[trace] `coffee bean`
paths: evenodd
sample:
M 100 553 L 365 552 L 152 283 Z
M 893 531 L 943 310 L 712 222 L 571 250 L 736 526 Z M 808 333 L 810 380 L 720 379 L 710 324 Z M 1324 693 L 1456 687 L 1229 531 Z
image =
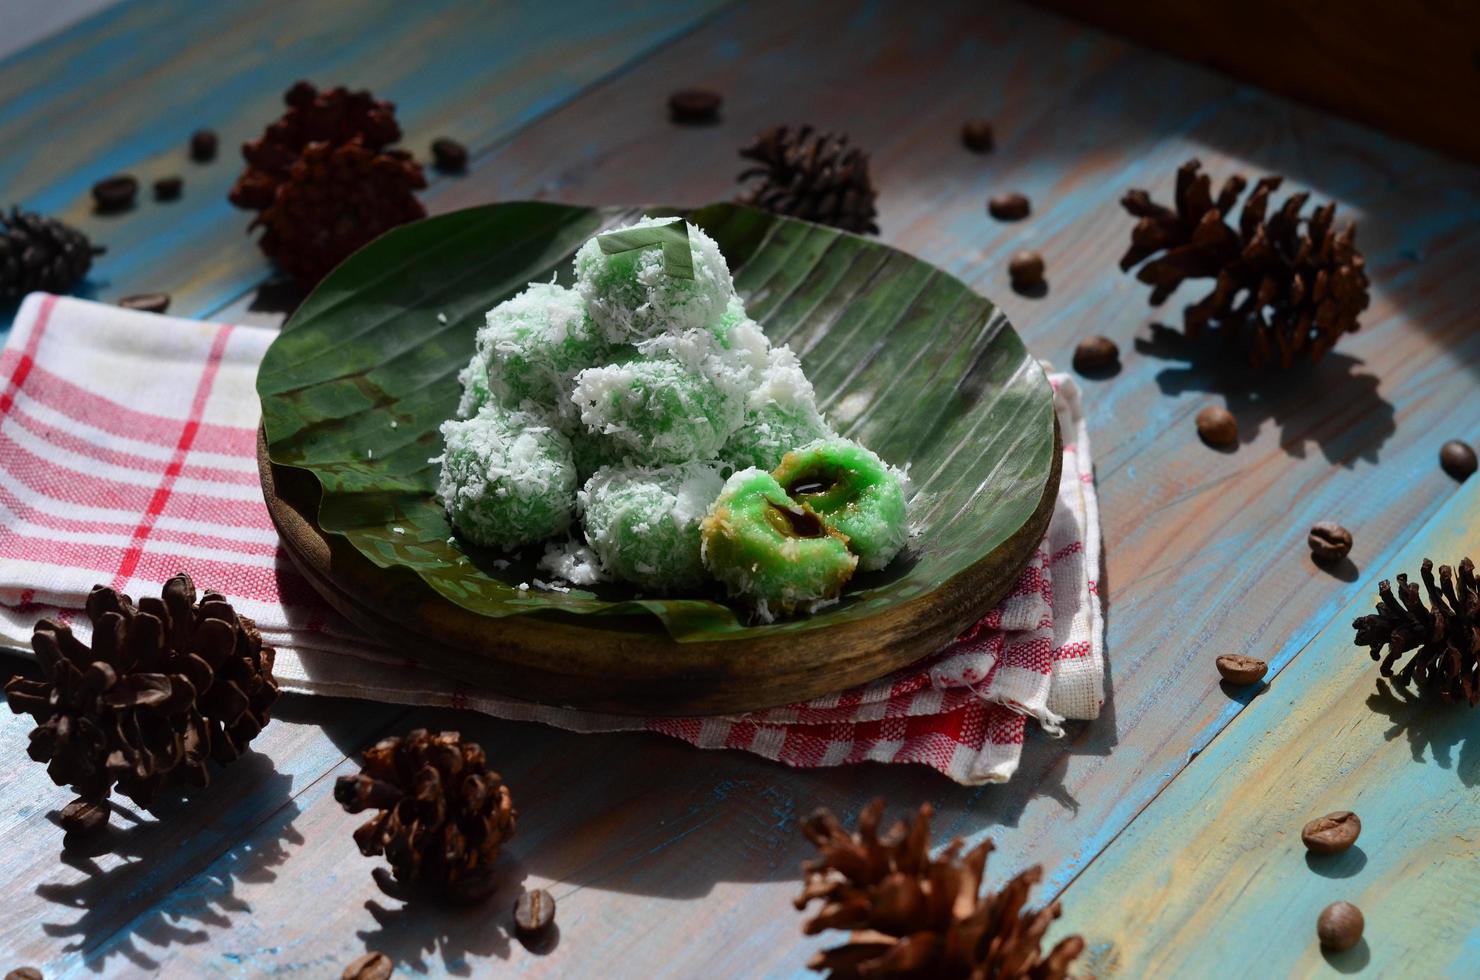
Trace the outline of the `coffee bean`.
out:
M 1011 192 L 993 196 L 988 203 L 988 210 L 992 217 L 1004 221 L 1016 221 L 1025 218 L 1030 212 L 1030 202 L 1028 198 L 1020 193 Z
M 1450 440 L 1441 447 L 1440 454 L 1441 466 L 1446 473 L 1457 480 L 1462 482 L 1477 471 L 1477 453 L 1471 446 L 1459 440 Z
M 1238 425 L 1234 416 L 1224 408 L 1219 406 L 1207 406 L 1196 415 L 1196 423 L 1199 434 L 1208 445 L 1215 447 L 1225 447 L 1235 445 L 1238 439 Z
M 393 962 L 385 953 L 371 951 L 351 962 L 344 970 L 341 976 L 342 980 L 388 980 L 393 974 Z
M 516 931 L 522 936 L 531 936 L 542 932 L 548 928 L 554 920 L 556 908 L 554 899 L 544 890 L 538 889 L 521 894 L 514 908 L 514 916 Z
M 192 160 L 203 163 L 212 161 L 216 157 L 218 149 L 218 137 L 214 131 L 207 129 L 199 129 L 192 134 L 190 140 L 190 156 Z
M 668 104 L 671 122 L 682 124 L 711 123 L 717 121 L 723 98 L 720 94 L 712 90 L 701 88 L 692 88 L 676 91 L 669 97 Z
M 111 807 L 107 802 L 94 802 L 79 798 L 66 805 L 60 813 L 60 823 L 65 833 L 83 837 L 93 835 L 105 829 L 108 823 Z
M 156 179 L 153 183 L 153 194 L 156 201 L 172 201 L 178 199 L 181 195 L 183 187 L 183 181 L 181 177 L 172 175 Z
M 1242 655 L 1227 654 L 1216 657 L 1216 668 L 1226 682 L 1236 686 L 1247 686 L 1258 683 L 1265 675 L 1268 669 L 1268 664 L 1261 660 Z
M 1045 264 L 1041 255 L 1035 251 L 1026 250 L 1015 253 L 1011 258 L 1009 264 L 1009 273 L 1013 288 L 1020 292 L 1030 292 L 1042 286 L 1044 281 Z
M 468 152 L 465 146 L 457 141 L 447 137 L 440 137 L 432 141 L 431 149 L 434 165 L 437 170 L 446 173 L 460 173 L 465 171 L 468 163 Z
M 125 210 L 133 206 L 139 187 L 137 179 L 129 175 L 114 175 L 96 183 L 91 188 L 97 211 L 104 213 L 114 213 Z
M 1307 822 L 1302 830 L 1301 838 L 1308 850 L 1317 854 L 1333 854 L 1345 851 L 1355 843 L 1361 831 L 1361 821 L 1357 815 L 1349 811 L 1337 811 Z
M 1317 933 L 1321 947 L 1327 950 L 1339 952 L 1353 947 L 1361 940 L 1364 928 L 1364 918 L 1361 912 L 1356 906 L 1344 901 L 1338 901 L 1327 906 L 1320 914 L 1317 924 Z
M 1339 524 L 1323 521 L 1314 525 L 1308 535 L 1308 544 L 1313 560 L 1322 563 L 1336 562 L 1346 557 L 1352 548 L 1353 540 L 1351 533 Z
M 1084 339 L 1076 346 L 1072 361 L 1074 369 L 1082 374 L 1092 374 L 1105 371 L 1118 364 L 1119 352 L 1118 346 L 1110 339 L 1104 336 L 1096 335 Z
M 169 294 L 161 293 L 151 293 L 147 294 L 137 294 L 124 297 L 117 301 L 117 305 L 123 308 L 147 312 L 161 314 L 167 310 L 171 301 Z
M 42 971 L 38 968 L 30 966 L 23 966 L 11 970 L 5 975 L 4 980 L 44 980 Z
M 961 141 L 966 148 L 977 153 L 988 153 L 994 149 L 994 134 L 992 125 L 986 119 L 972 119 L 963 124 L 961 132 Z

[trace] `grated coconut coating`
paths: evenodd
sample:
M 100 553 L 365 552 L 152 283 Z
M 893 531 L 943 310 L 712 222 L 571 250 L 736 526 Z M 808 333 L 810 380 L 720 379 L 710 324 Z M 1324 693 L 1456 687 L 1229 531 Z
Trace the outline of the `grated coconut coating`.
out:
M 490 404 L 469 420 L 449 420 L 441 426 L 446 448 L 442 457 L 438 491 L 453 526 L 460 534 L 479 545 L 511 549 L 559 534 L 571 525 L 575 504 L 576 474 L 569 441 L 544 416 L 524 411 L 509 411 L 496 404 Z
M 736 388 L 720 384 L 704 373 L 690 371 L 672 358 L 646 358 L 637 356 L 620 363 L 587 369 L 576 376 L 572 399 L 587 430 L 604 437 L 620 453 L 653 464 L 714 458 L 744 416 L 744 399 Z
M 583 525 L 589 545 L 599 557 L 605 573 L 656 592 L 692 590 L 704 581 L 704 568 L 700 553 L 700 524 L 724 483 L 718 463 L 687 462 L 659 467 L 621 466 L 601 468 L 579 493 Z
M 587 544 L 574 538 L 565 541 L 548 543 L 537 567 L 548 572 L 554 577 L 578 586 L 590 586 L 606 580 L 601 570 L 599 557 Z
M 788 346 L 771 349 L 759 383 L 748 396 L 746 410 L 740 427 L 730 435 L 719 457 L 739 468 L 750 467 L 772 470 L 787 452 L 818 439 L 831 437 L 836 434 L 817 408 L 814 391 L 796 356 Z
M 494 396 L 509 406 L 530 402 L 546 410 L 569 411 L 568 394 L 571 380 L 580 369 L 608 360 L 610 348 L 593 321 L 589 318 L 579 293 L 552 283 L 534 283 L 521 293 L 487 311 L 485 325 L 478 333 L 478 345 L 488 364 L 488 387 Z
M 654 247 L 612 254 L 603 254 L 597 236 L 586 242 L 575 255 L 576 286 L 593 318 L 613 345 L 634 343 L 666 333 L 680 333 L 718 321 L 735 295 L 726 260 L 714 240 L 692 224 L 687 224 L 694 278 L 673 277 L 666 272 L 661 249 Z M 620 230 L 666 224 L 673 218 L 644 218 Z

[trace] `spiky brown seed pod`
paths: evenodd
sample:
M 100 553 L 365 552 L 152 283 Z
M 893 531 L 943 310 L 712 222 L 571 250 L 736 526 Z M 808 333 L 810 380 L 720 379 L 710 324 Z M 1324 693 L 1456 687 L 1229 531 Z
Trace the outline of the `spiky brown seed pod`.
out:
M 1031 888 L 1043 878 L 1037 865 L 1012 878 L 1001 891 L 981 894 L 987 856 L 994 847 L 988 839 L 961 858 L 962 840 L 955 840 L 933 859 L 929 853 L 931 807 L 925 803 L 910 823 L 899 822 L 883 838 L 877 833 L 885 802 L 879 798 L 861 811 L 857 832 L 850 835 L 830 812 L 821 809 L 803 822 L 802 831 L 819 850 L 819 858 L 803 863 L 804 891 L 794 902 L 799 911 L 818 898 L 824 905 L 802 928 L 808 936 L 830 929 L 851 929 L 849 943 L 817 953 L 808 966 L 838 980 L 868 977 L 1011 980 L 1061 980 L 1086 945 L 1079 936 L 1068 936 L 1044 955 L 1041 939 L 1061 911 L 1056 902 L 1036 912 L 1023 912 Z
M 31 714 L 37 724 L 30 737 L 29 755 L 46 764 L 54 783 L 70 786 L 83 799 L 102 803 L 114 788 L 146 809 L 163 787 L 184 783 L 203 786 L 209 782 L 208 759 L 224 765 L 238 758 L 267 723 L 279 690 L 272 673 L 274 654 L 248 618 L 238 616 L 222 596 L 208 591 L 198 602 L 194 582 L 182 572 L 164 585 L 161 598 L 143 597 L 136 607 L 127 596 L 97 585 L 89 596 L 85 608 L 93 629 L 91 647 L 78 640 L 69 627 L 45 619 L 36 625 L 32 643 L 45 680 L 14 677 L 4 688 L 12 711 Z
M 452 732 L 432 733 L 420 728 L 403 737 L 386 738 L 364 753 L 361 773 L 337 779 L 334 797 L 350 814 L 373 808 L 379 813 L 355 831 L 355 841 L 364 856 L 385 855 L 399 883 L 413 887 L 424 886 L 456 902 L 476 902 L 488 897 L 494 888 L 493 867 L 502 846 L 515 832 L 517 815 L 510 792 L 497 773 L 489 769 L 482 748 Z
M 301 80 L 284 95 L 289 110 L 257 139 L 242 146 L 247 165 L 229 194 L 233 205 L 260 212 L 250 227 L 264 227 L 260 248 L 303 287 L 311 287 L 344 258 L 390 228 L 425 216 L 425 210 L 413 192 L 426 186 L 424 172 L 407 151 L 387 148 L 401 137 L 392 103 L 376 99 L 369 93 L 339 87 L 322 92 Z
M 12 302 L 33 291 L 64 293 L 76 286 L 90 270 L 93 257 L 103 252 L 104 248 L 92 245 L 81 232 L 55 219 L 13 207 L 8 216 L 0 211 L 0 303 Z
M 1316 361 L 1334 346 L 1342 334 L 1359 329 L 1358 317 L 1370 302 L 1363 258 L 1355 245 L 1355 223 L 1349 223 L 1339 232 L 1334 229 L 1335 204 L 1328 203 L 1301 218 L 1309 193 L 1293 193 L 1271 214 L 1271 196 L 1284 179 L 1272 175 L 1259 180 L 1243 204 L 1236 228 L 1230 216 L 1248 182 L 1236 174 L 1226 179 L 1216 198 L 1198 160 L 1192 159 L 1178 169 L 1174 210 L 1153 202 L 1145 190 L 1130 190 L 1121 201 L 1126 210 L 1139 219 L 1132 233 L 1132 243 L 1119 264 L 1126 272 L 1153 255 L 1137 272 L 1137 278 L 1153 287 L 1150 303 L 1159 306 L 1185 279 L 1214 278 L 1214 290 L 1184 310 L 1184 332 L 1194 339 L 1210 329 L 1244 351 L 1254 368 L 1275 365 L 1288 370 L 1299 357 Z
M 875 201 L 876 195 L 869 173 L 868 154 L 849 144 L 846 135 L 814 132 L 812 127 L 773 126 L 759 134 L 752 143 L 740 150 L 740 157 L 757 162 L 740 173 L 738 179 L 742 184 L 752 181 L 736 198 L 738 202 L 774 212 L 832 226 L 860 234 L 877 234 Z
M 1355 644 L 1369 648 L 1373 660 L 1381 660 L 1381 674 L 1405 685 L 1437 693 L 1445 701 L 1480 705 L 1480 589 L 1472 560 L 1464 557 L 1456 572 L 1448 566 L 1441 566 L 1436 584 L 1432 560 L 1424 559 L 1420 572 L 1429 601 L 1426 609 L 1417 583 L 1409 583 L 1406 574 L 1398 575 L 1396 597 L 1387 579 L 1379 582 L 1377 612 L 1354 620 Z M 1415 651 L 1403 668 L 1394 674 L 1395 663 L 1408 651 Z

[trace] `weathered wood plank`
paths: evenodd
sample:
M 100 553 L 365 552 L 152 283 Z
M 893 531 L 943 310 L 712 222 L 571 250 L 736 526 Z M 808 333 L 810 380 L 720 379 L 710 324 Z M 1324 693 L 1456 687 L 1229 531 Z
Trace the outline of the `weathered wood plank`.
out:
M 237 148 L 282 112 L 281 92 L 297 78 L 367 87 L 397 103 L 406 146 L 425 160 L 432 137 L 452 135 L 477 152 L 547 112 L 606 74 L 692 28 L 724 0 L 649 0 L 643 3 L 467 4 L 444 0 L 412 4 L 383 0 L 203 4 L 182 0 L 138 0 L 119 5 L 0 65 L 0 184 L 10 201 L 69 220 L 110 250 L 95 264 L 86 293 L 108 300 L 133 292 L 164 291 L 174 295 L 173 311 L 187 316 L 218 307 L 264 279 L 269 268 L 245 231 L 251 216 L 230 206 L 225 195 L 242 166 Z M 125 215 L 93 215 L 89 190 L 94 181 L 117 171 L 135 174 L 144 186 L 137 206 Z M 220 133 L 221 154 L 211 166 L 191 162 L 185 149 L 190 132 L 205 125 Z M 183 174 L 185 194 L 178 202 L 156 204 L 147 190 L 154 177 Z
M 1127 976 L 1192 976 L 1216 967 L 1220 975 L 1307 976 L 1365 969 L 1375 976 L 1474 976 L 1480 945 L 1480 922 L 1473 913 L 1480 895 L 1480 820 L 1474 805 L 1480 778 L 1480 718 L 1467 706 L 1423 702 L 1382 680 L 1365 650 L 1352 645 L 1351 619 L 1372 612 L 1376 589 L 1365 588 L 1070 887 L 1064 896 L 1066 914 L 1058 929 L 1082 931 L 1100 961 Z M 1423 558 L 1453 565 L 1464 555 L 1480 554 L 1480 485 L 1469 485 L 1380 567 L 1384 579 L 1406 572 L 1416 582 Z M 1299 838 L 1306 820 L 1346 808 L 1360 815 L 1363 830 L 1356 846 L 1344 855 L 1308 856 Z M 1365 943 L 1342 954 L 1321 954 L 1313 932 L 1319 911 L 1334 900 L 1349 900 L 1364 910 Z

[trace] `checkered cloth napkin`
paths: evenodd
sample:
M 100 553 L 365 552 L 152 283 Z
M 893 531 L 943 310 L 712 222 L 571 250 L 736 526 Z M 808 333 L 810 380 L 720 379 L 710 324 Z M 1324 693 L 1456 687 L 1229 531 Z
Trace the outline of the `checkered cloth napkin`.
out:
M 169 318 L 38 293 L 25 300 L 0 359 L 0 645 L 28 650 L 31 628 L 43 616 L 62 619 L 86 636 L 84 597 L 100 581 L 135 596 L 154 594 L 170 575 L 186 569 L 201 587 L 223 592 L 278 650 L 276 673 L 285 689 L 409 704 L 454 706 L 581 731 L 652 730 L 704 747 L 742 749 L 798 767 L 827 766 L 864 761 L 925 763 L 963 784 L 1007 781 L 1017 766 L 1029 716 L 1054 735 L 1065 718 L 1094 719 L 1103 699 L 1103 627 L 1095 579 L 1099 565 L 1098 510 L 1078 389 L 1067 375 L 1052 376 L 1065 441 L 1062 479 L 1049 533 L 1008 599 L 940 653 L 881 681 L 808 702 L 736 717 L 649 720 L 608 716 L 503 699 L 439 676 L 379 646 L 329 609 L 285 556 L 261 498 L 255 461 L 256 369 L 275 332 L 258 328 Z

